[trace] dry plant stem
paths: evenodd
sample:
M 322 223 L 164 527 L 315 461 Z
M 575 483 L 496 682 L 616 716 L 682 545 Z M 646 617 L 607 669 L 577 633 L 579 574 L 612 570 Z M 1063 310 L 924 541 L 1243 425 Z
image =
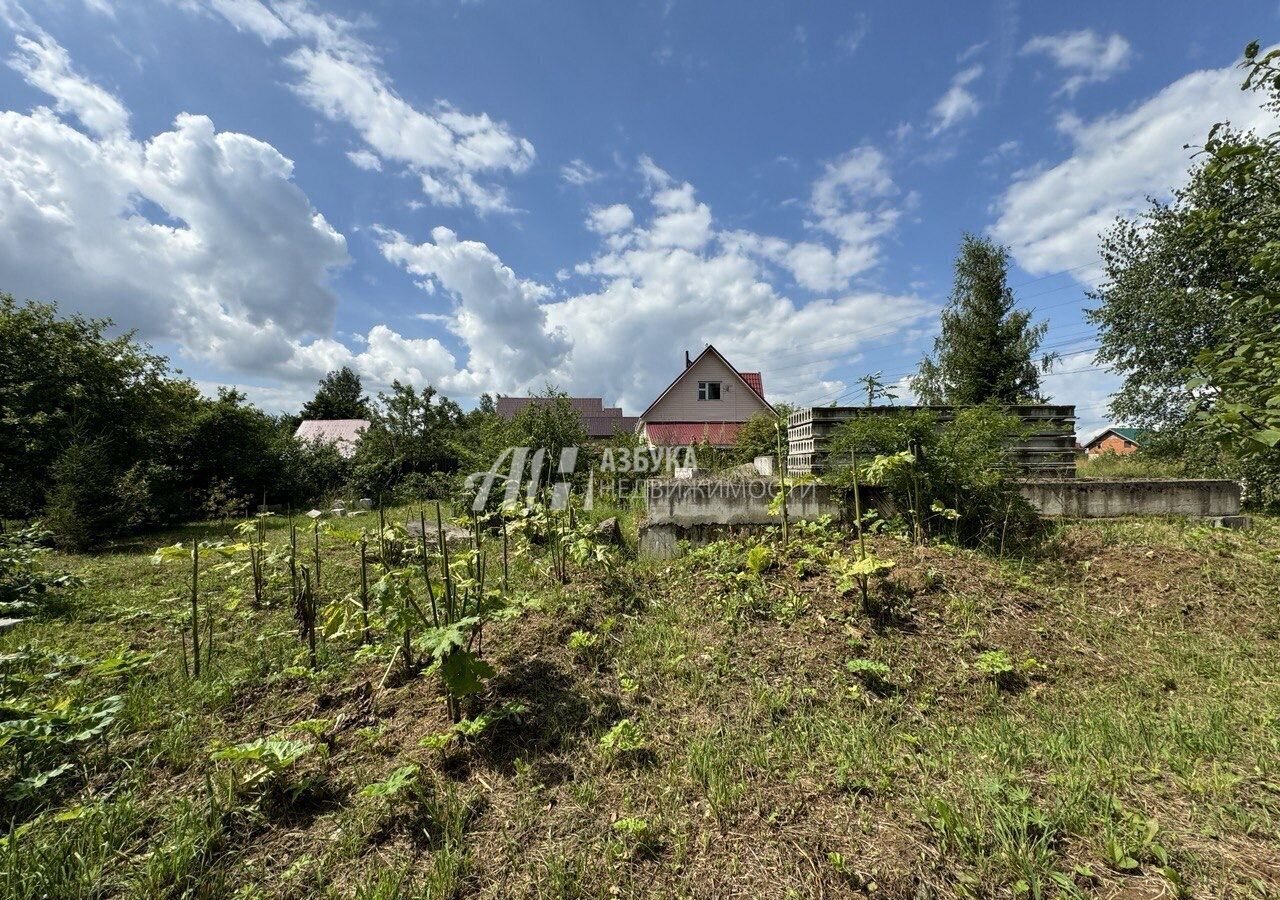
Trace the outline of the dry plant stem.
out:
M 782 451 L 782 429 L 780 419 L 775 425 L 776 445 L 779 464 L 779 474 L 782 497 L 781 511 L 783 542 L 784 546 L 789 545 L 789 518 L 787 506 L 786 460 Z
M 431 606 L 433 627 L 439 627 L 439 618 L 437 602 L 429 575 L 427 538 L 425 528 L 425 510 L 420 507 L 420 520 L 422 563 L 422 568 L 424 581 Z
M 192 574 L 190 604 L 190 618 L 192 634 L 192 648 L 194 664 L 194 677 L 199 678 L 201 674 L 200 641 L 199 628 L 198 593 L 199 563 L 199 542 L 193 539 L 192 546 Z
M 443 524 L 441 507 L 439 501 L 436 501 L 436 511 L 438 538 L 442 561 L 442 568 L 446 580 L 450 579 L 450 563 L 448 549 L 443 530 Z M 447 590 L 444 598 L 446 606 L 446 620 L 451 622 L 456 620 L 455 599 L 451 590 Z
M 205 644 L 206 670 L 210 667 L 212 663 L 213 633 L 213 615 L 212 604 L 206 600 L 205 609 L 206 639 Z
M 318 667 L 316 644 L 316 623 L 317 603 L 312 588 L 310 573 L 304 565 L 302 572 L 303 588 L 298 600 L 297 612 L 304 636 L 307 642 L 310 666 L 314 672 Z
M 366 645 L 371 642 L 369 618 L 369 605 L 367 567 L 367 539 L 363 531 L 359 546 L 360 558 L 360 598 L 362 625 L 361 644 Z
M 313 554 L 314 562 L 315 590 L 318 595 L 321 585 L 321 562 L 319 532 L 319 523 L 318 519 L 313 528 L 314 545 Z
M 504 593 L 509 592 L 509 572 L 508 549 L 508 538 L 505 513 L 505 510 L 500 512 L 500 520 L 503 551 L 503 587 Z
M 859 544 L 859 562 L 866 558 L 866 550 L 860 494 L 860 483 L 857 460 L 856 451 L 851 451 L 851 469 L 854 491 L 854 505 Z M 864 611 L 868 608 L 869 604 L 868 584 L 869 576 L 864 574 L 857 576 L 861 590 L 863 607 Z
M 296 526 L 290 523 L 290 554 L 289 561 L 291 580 L 291 599 L 296 605 L 299 589 L 299 584 L 297 562 L 297 531 Z
M 190 679 L 191 674 L 188 657 L 187 646 L 187 641 L 186 628 L 180 629 L 180 638 L 182 654 L 182 660 L 184 677 Z

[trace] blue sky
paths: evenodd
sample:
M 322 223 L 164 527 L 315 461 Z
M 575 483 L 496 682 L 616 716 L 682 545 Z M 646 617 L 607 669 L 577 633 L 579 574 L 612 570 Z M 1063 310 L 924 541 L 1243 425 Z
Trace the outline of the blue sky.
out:
M 1181 181 L 1193 143 L 1221 118 L 1254 128 L 1272 125 L 1231 69 L 1246 41 L 1273 37 L 1275 5 L 1187 3 L 729 3 L 683 0 L 618 4 L 486 0 L 351 4 L 306 0 L 0 1 L 0 248 L 0 289 L 113 319 L 151 342 L 202 385 L 237 384 L 269 408 L 295 408 L 327 368 L 352 364 L 374 390 L 396 378 L 435 385 L 468 406 L 481 391 L 524 392 L 549 382 L 641 411 L 681 366 L 682 351 L 713 342 L 741 369 L 761 369 L 770 398 L 812 403 L 845 396 L 860 373 L 908 374 L 927 348 L 949 288 L 952 255 L 964 229 L 990 234 L 1012 247 L 1016 293 L 1052 323 L 1047 345 L 1070 354 L 1044 385 L 1056 400 L 1079 405 L 1082 433 L 1101 426 L 1114 376 L 1095 368 L 1080 310 L 1096 278 L 1097 231 Z

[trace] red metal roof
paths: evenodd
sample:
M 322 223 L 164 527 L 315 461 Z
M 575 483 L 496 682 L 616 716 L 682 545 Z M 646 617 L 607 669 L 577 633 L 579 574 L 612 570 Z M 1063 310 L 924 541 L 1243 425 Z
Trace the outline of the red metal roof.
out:
M 740 372 L 739 374 L 742 378 L 753 391 L 764 400 L 764 396 L 761 373 L 757 372 Z
M 370 425 L 370 421 L 365 419 L 344 419 L 342 420 L 305 420 L 300 423 L 295 433 L 295 437 L 302 441 L 334 444 L 344 458 L 352 457 L 363 433 Z
M 663 422 L 645 423 L 644 430 L 648 441 L 655 446 L 686 446 L 705 443 L 718 447 L 734 446 L 743 423 L 719 422 L 679 423 Z

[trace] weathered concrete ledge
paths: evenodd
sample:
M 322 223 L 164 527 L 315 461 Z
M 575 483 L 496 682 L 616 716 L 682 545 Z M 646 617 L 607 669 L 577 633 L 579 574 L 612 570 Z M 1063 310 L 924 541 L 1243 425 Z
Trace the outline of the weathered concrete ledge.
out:
M 781 514 L 770 509 L 780 487 L 777 479 L 653 479 L 646 482 L 646 518 L 640 529 L 639 551 L 642 556 L 661 559 L 674 558 L 679 541 L 702 544 L 737 534 L 751 533 L 781 524 Z M 787 511 L 792 521 L 812 520 L 827 516 L 838 522 L 851 521 L 853 517 L 852 493 L 842 488 L 812 482 L 789 485 Z M 877 508 L 881 495 L 878 488 L 863 488 L 862 498 L 865 509 Z
M 1241 488 L 1237 482 L 1220 479 L 1184 479 L 1096 480 L 1077 479 L 1073 480 L 1023 480 L 1019 484 L 1021 494 L 1044 516 L 1071 518 L 1110 518 L 1128 516 L 1189 516 L 1209 518 L 1237 517 L 1241 508 Z
M 674 558 L 681 540 L 697 545 L 735 535 L 756 532 L 781 523 L 781 515 L 769 509 L 778 491 L 777 479 L 654 479 L 646 482 L 646 518 L 640 529 L 640 555 L 660 559 Z M 1082 518 L 1111 518 L 1129 516 L 1189 516 L 1211 520 L 1228 527 L 1244 527 L 1248 518 L 1240 516 L 1241 490 L 1237 482 L 1214 479 L 1074 480 L 1021 480 L 1020 493 L 1045 517 Z M 789 489 L 788 516 L 796 522 L 829 516 L 836 522 L 853 522 L 852 491 L 830 485 L 803 482 Z M 875 509 L 887 516 L 894 514 L 880 488 L 864 486 L 861 493 L 863 511 Z

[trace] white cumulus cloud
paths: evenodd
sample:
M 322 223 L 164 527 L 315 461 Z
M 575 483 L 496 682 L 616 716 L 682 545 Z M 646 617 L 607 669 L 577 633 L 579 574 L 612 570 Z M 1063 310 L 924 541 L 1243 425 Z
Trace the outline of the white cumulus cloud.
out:
M 510 392 L 540 388 L 547 380 L 573 392 L 603 395 L 638 413 L 680 370 L 683 348 L 696 351 L 711 341 L 742 369 L 763 369 L 770 398 L 805 400 L 820 392 L 839 391 L 844 385 L 828 376 L 837 363 L 855 359 L 859 346 L 928 313 L 931 308 L 917 297 L 858 290 L 800 304 L 779 292 L 759 262 L 766 245 L 783 251 L 789 244 L 781 239 L 717 230 L 710 208 L 697 200 L 695 190 L 644 158 L 641 163 L 648 190 L 648 215 L 639 218 L 628 206 L 628 224 L 602 235 L 602 252 L 575 267 L 578 274 L 594 284 L 583 292 L 555 300 L 551 289 L 520 278 L 484 243 L 460 240 L 447 229 L 435 229 L 432 242 L 417 244 L 395 233 L 384 233 L 383 253 L 412 274 L 437 281 L 457 299 L 451 329 L 467 341 L 472 357 L 455 381 Z M 850 181 L 862 180 L 882 191 L 889 188 L 870 168 L 854 166 L 843 176 Z M 497 328 L 502 339 L 485 348 L 477 343 Z M 828 353 L 808 350 L 817 340 Z
M 288 371 L 301 338 L 329 333 L 338 300 L 328 284 L 333 271 L 347 262 L 346 244 L 292 180 L 293 163 L 268 144 L 242 134 L 218 131 L 208 117 L 183 113 L 175 118 L 172 129 L 140 141 L 128 133 L 128 114 L 121 102 L 73 70 L 65 50 L 43 32 L 31 31 L 16 38 L 20 52 L 39 54 L 31 81 L 55 98 L 56 108 L 0 112 L 0 271 L 5 272 L 5 289 L 20 297 L 60 300 L 75 310 L 138 327 L 145 339 L 177 341 L 194 358 L 249 372 Z M 96 134 L 90 136 L 66 123 L 57 113 L 76 117 Z
M 75 72 L 67 52 L 47 33 L 37 29 L 29 35 L 16 35 L 17 51 L 10 56 L 8 64 L 30 84 L 53 98 L 57 112 L 74 115 L 88 129 L 101 136 L 126 134 L 129 126 L 129 115 L 122 103 L 111 93 Z
M 549 327 L 542 301 L 550 297 L 551 290 L 530 280 L 521 279 L 482 242 L 462 241 L 449 228 L 437 227 L 432 232 L 432 241 L 416 244 L 396 232 L 384 232 L 381 247 L 384 256 L 410 273 L 432 280 L 458 301 L 448 327 L 464 341 L 469 349 L 468 372 L 458 381 L 492 389 L 509 390 L 536 383 L 541 376 L 559 365 L 571 346 L 566 334 Z
M 1022 55 L 1042 54 L 1049 57 L 1057 67 L 1070 74 L 1057 92 L 1071 96 L 1087 84 L 1104 82 L 1129 66 L 1132 51 L 1129 42 L 1119 34 L 1102 36 L 1089 29 L 1052 35 L 1033 36 L 1022 48 Z
M 969 86 L 983 74 L 984 68 L 980 63 L 963 68 L 953 78 L 949 88 L 930 110 L 934 122 L 929 135 L 936 136 L 977 115 L 981 108 L 981 104 Z
M 1194 151 L 1186 147 L 1203 141 L 1214 122 L 1228 120 L 1239 129 L 1274 129 L 1277 117 L 1259 106 L 1260 95 L 1240 91 L 1241 73 L 1234 67 L 1198 71 L 1184 76 L 1130 110 L 1085 121 L 1073 117 L 1060 122 L 1075 146 L 1069 158 L 1031 169 L 1018 176 L 996 203 L 997 219 L 991 231 L 997 239 L 1011 246 L 1018 264 L 1034 275 L 1074 268 L 1096 257 L 1099 236 L 1119 216 L 1131 216 L 1146 206 L 1148 197 L 1168 197 L 1173 189 L 1186 182 Z M 1086 269 L 1078 276 L 1088 281 L 1097 277 L 1097 270 Z
M 852 149 L 824 166 L 822 174 L 813 183 L 807 209 L 807 224 L 819 239 L 794 242 L 740 231 L 725 236 L 737 247 L 765 258 L 789 271 L 799 285 L 811 291 L 823 292 L 845 290 L 854 277 L 871 269 L 879 261 L 880 243 L 895 227 L 902 213 L 891 199 L 899 192 L 890 174 L 888 160 L 878 148 L 863 145 Z
M 512 133 L 507 125 L 482 113 L 465 113 L 444 100 L 438 100 L 428 109 L 420 109 L 399 95 L 372 47 L 358 36 L 356 26 L 339 16 L 315 11 L 305 0 L 207 0 L 212 8 L 238 29 L 252 32 L 268 43 L 280 42 L 297 44 L 284 58 L 295 77 L 290 85 L 299 97 L 328 120 L 352 127 L 365 143 L 360 156 L 349 154 L 355 164 L 370 170 L 374 159 L 399 164 L 418 177 L 424 195 L 442 206 L 469 206 L 481 212 L 503 212 L 511 209 L 506 189 L 488 179 L 503 173 L 516 174 L 526 171 L 536 158 L 533 143 Z
M 630 207 L 625 204 L 619 203 L 604 207 L 593 208 L 590 212 L 587 223 L 590 230 L 603 234 L 612 234 L 629 228 L 634 220 L 634 215 Z

